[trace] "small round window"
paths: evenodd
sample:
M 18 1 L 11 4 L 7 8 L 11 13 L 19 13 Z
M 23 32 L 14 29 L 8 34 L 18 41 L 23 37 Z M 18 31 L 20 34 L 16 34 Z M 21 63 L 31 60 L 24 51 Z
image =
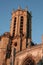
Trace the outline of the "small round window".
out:
M 17 42 L 15 42 L 14 45 L 17 46 Z

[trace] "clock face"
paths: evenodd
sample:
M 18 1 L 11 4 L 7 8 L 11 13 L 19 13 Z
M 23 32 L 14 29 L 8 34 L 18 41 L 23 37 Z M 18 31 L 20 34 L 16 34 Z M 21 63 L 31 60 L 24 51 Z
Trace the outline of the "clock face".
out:
M 23 63 L 23 65 L 35 65 L 35 63 L 33 59 L 31 58 L 27 58 Z

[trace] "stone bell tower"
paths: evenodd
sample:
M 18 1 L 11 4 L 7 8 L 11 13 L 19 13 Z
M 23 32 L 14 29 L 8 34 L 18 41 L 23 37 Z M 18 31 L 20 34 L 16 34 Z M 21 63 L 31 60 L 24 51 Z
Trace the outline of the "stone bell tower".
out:
M 30 46 L 31 36 L 31 13 L 26 10 L 27 9 L 21 10 L 23 9 L 19 8 L 17 10 L 12 12 L 12 17 L 10 29 L 10 33 L 12 37 L 12 43 L 14 47 L 15 49 L 16 47 L 16 52 L 21 51 L 25 49 L 29 46 Z

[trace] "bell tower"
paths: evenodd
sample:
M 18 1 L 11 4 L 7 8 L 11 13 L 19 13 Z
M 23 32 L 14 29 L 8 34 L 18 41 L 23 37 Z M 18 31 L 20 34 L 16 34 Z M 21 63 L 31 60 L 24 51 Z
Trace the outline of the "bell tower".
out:
M 14 49 L 15 47 L 17 52 L 23 50 L 27 48 L 27 46 L 30 46 L 31 42 L 30 44 L 31 38 L 31 16 L 30 11 L 29 13 L 26 9 L 22 10 L 21 8 L 16 9 L 18 10 L 12 12 L 12 19 L 10 29 L 10 33 L 12 37 L 12 44 L 14 45 Z

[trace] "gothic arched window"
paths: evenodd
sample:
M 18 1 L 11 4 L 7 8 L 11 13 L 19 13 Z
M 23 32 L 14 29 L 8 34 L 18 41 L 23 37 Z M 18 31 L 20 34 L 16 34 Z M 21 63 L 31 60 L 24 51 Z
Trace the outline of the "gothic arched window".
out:
M 16 22 L 16 16 L 14 19 L 14 25 L 13 32 L 13 36 L 15 34 Z
M 20 21 L 20 33 L 23 33 L 23 16 L 21 16 Z

